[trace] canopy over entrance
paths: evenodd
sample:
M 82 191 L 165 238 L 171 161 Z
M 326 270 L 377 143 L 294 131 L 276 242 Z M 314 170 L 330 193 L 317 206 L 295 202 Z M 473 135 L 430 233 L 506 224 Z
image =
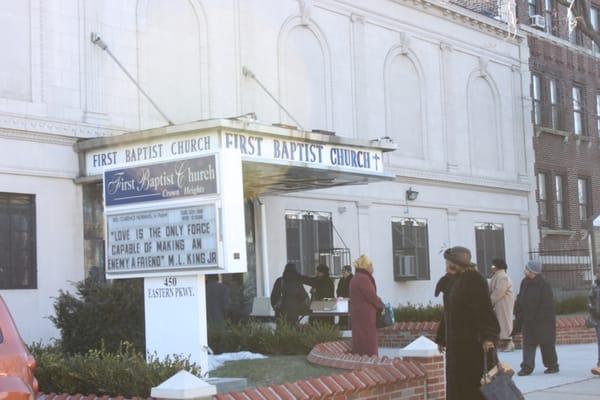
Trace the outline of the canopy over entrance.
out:
M 82 140 L 74 146 L 80 157 L 80 182 L 100 180 L 103 169 L 189 158 L 224 148 L 238 149 L 242 154 L 245 197 L 255 197 L 260 195 L 344 186 L 391 180 L 394 176 L 383 171 L 383 153 L 395 150 L 396 146 L 388 141 L 376 139 L 370 141 L 339 137 L 334 135 L 300 131 L 294 128 L 285 128 L 237 120 L 222 119 L 202 121 L 128 133 L 115 136 Z

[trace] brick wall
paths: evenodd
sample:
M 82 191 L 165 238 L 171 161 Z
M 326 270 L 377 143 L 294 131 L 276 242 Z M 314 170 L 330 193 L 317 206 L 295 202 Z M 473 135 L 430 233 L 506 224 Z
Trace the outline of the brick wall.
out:
M 420 336 L 425 336 L 434 341 L 437 329 L 438 322 L 401 322 L 391 327 L 379 330 L 379 334 L 378 339 L 380 347 L 387 347 L 398 348 L 406 346 Z M 594 329 L 585 327 L 585 318 L 581 317 L 559 317 L 556 322 L 557 332 L 557 344 L 561 345 L 572 344 L 596 343 L 596 334 Z M 522 341 L 521 335 L 517 335 L 513 339 L 517 347 L 520 348 Z

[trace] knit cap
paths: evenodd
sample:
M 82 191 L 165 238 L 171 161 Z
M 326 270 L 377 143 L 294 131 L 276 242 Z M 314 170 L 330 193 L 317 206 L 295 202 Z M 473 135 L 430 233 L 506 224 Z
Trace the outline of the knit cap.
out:
M 527 263 L 526 268 L 526 270 L 532 273 L 536 274 L 540 274 L 542 271 L 543 266 L 540 260 L 531 260 Z

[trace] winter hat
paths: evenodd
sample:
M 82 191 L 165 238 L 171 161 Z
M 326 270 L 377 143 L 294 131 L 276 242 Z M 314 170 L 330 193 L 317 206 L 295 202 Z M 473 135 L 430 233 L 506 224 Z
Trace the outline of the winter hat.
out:
M 526 270 L 532 273 L 536 274 L 540 274 L 542 271 L 543 266 L 540 260 L 529 260 L 526 266 Z
M 454 264 L 464 268 L 471 268 L 475 266 L 471 261 L 471 254 L 470 250 L 464 247 L 460 246 L 454 246 L 456 247 L 449 248 L 443 253 L 444 258 Z
M 319 264 L 316 269 L 317 271 L 326 275 L 329 275 L 329 269 L 326 265 L 322 264 Z
M 352 270 L 352 267 L 349 265 L 345 265 L 342 267 L 342 271 L 350 272 L 351 274 Z

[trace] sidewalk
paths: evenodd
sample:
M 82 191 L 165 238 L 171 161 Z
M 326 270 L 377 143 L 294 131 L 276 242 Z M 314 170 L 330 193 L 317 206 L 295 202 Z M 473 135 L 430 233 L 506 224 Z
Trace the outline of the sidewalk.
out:
M 594 377 L 589 370 L 594 366 L 597 360 L 597 344 L 592 344 L 556 346 L 560 368 L 559 374 L 543 375 L 544 367 L 541 360 L 541 355 L 538 348 L 536 356 L 536 368 L 533 374 L 525 377 L 514 376 L 514 380 L 519 389 L 524 393 L 527 400 L 554 399 L 569 400 L 600 399 L 600 377 Z M 509 363 L 517 373 L 520 368 L 522 354 L 521 350 L 509 353 L 500 353 L 501 360 Z

